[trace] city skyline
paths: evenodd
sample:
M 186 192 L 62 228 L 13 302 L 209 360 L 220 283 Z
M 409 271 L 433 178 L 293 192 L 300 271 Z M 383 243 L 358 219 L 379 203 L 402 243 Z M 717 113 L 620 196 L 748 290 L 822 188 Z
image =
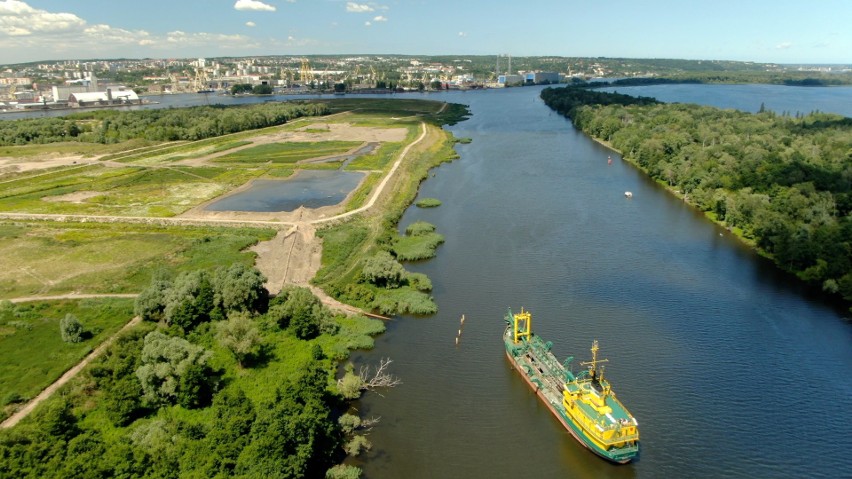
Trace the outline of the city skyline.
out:
M 852 64 L 852 33 L 846 24 L 852 16 L 852 2 L 829 0 L 813 4 L 786 0 L 739 2 L 729 0 L 690 2 L 655 0 L 645 2 L 607 1 L 592 8 L 587 4 L 568 5 L 554 0 L 535 0 L 498 5 L 478 0 L 459 2 L 434 1 L 256 0 L 182 0 L 178 2 L 151 1 L 129 4 L 103 0 L 0 0 L 0 64 L 94 58 L 174 58 L 277 55 L 343 54 L 488 55 L 507 53 L 517 56 L 612 57 L 750 61 L 768 63 Z

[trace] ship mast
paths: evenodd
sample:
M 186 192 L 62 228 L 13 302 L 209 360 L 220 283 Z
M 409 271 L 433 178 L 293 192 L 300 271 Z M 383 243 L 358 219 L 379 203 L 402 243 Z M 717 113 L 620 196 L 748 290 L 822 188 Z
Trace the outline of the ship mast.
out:
M 581 362 L 581 365 L 589 365 L 589 375 L 593 383 L 600 385 L 603 395 L 608 396 L 610 392 L 610 388 L 608 383 L 604 382 L 604 366 L 597 366 L 601 363 L 608 362 L 608 359 L 597 359 L 597 353 L 599 349 L 598 341 L 594 340 L 591 348 L 592 356 L 592 361 Z M 598 374 L 598 369 L 600 370 Z

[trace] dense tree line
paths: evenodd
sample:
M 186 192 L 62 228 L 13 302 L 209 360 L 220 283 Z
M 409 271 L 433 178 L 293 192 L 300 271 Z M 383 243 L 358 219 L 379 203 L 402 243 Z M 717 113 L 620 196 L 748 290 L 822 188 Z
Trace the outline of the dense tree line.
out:
M 0 121 L 0 146 L 53 143 L 67 141 L 73 141 L 108 144 L 117 143 L 133 139 L 143 139 L 154 141 L 199 140 L 249 130 L 279 125 L 300 117 L 328 114 L 328 108 L 325 104 L 288 102 L 230 106 L 217 105 L 181 108 L 155 109 L 133 111 L 108 109 L 77 113 L 58 118 L 43 118 Z
M 593 95 L 581 88 L 545 89 L 541 95 L 548 105 L 571 118 L 576 126 L 586 133 L 609 143 L 633 163 L 718 221 L 750 240 L 781 267 L 831 293 L 838 293 L 848 300 L 852 299 L 852 119 L 820 112 L 793 116 L 765 111 L 755 114 L 695 105 L 641 103 L 613 95 L 609 100 L 599 101 L 601 93 Z
M 349 452 L 355 454 L 370 444 L 355 434 L 361 423 L 345 413 L 347 405 L 333 383 L 335 364 L 315 342 L 307 359 L 294 352 L 302 366 L 294 377 L 281 379 L 269 401 L 251 401 L 230 372 L 213 365 L 214 352 L 225 350 L 233 354 L 245 374 L 271 360 L 265 343 L 280 334 L 289 335 L 302 342 L 323 334 L 336 335 L 342 331 L 335 318 L 307 288 L 288 287 L 271 299 L 263 285 L 265 280 L 257 270 L 239 264 L 211 272 L 190 272 L 171 278 L 157 275 L 137 301 L 136 310 L 147 322 L 122 336 L 91 366 L 72 390 L 54 398 L 31 419 L 10 430 L 0 431 L 0 477 L 85 478 L 271 477 L 276 478 L 329 477 L 359 477 L 360 470 L 350 466 L 333 466 Z M 193 409 L 204 414 L 191 416 Z

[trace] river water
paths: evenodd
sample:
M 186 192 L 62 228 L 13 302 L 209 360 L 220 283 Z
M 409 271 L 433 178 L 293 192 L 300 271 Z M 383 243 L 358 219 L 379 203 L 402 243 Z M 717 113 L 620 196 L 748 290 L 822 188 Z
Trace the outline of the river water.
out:
M 436 258 L 407 267 L 430 275 L 440 313 L 428 318 L 402 317 L 388 323 L 388 332 L 377 338 L 375 349 L 352 356 L 356 363 L 376 363 L 383 357 L 393 358 L 392 370 L 404 383 L 380 395 L 368 394 L 357 405 L 363 415 L 383 418 L 369 436 L 375 448 L 358 462 L 367 478 L 630 477 L 838 477 L 852 472 L 852 436 L 848 431 L 852 399 L 852 327 L 838 310 L 809 295 L 793 280 L 625 163 L 619 157 L 575 130 L 569 121 L 550 111 L 538 97 L 539 87 L 431 96 L 469 104 L 474 116 L 450 129 L 457 137 L 472 137 L 473 143 L 456 147 L 462 158 L 439 168 L 421 187 L 420 197 L 438 197 L 444 205 L 433 209 L 410 208 L 401 222 L 401 228 L 417 220 L 431 221 L 446 238 Z M 591 342 L 598 338 L 616 394 L 639 420 L 642 440 L 640 459 L 626 466 L 609 465 L 577 444 L 506 362 L 501 336 L 506 308 L 531 310 L 534 331 L 553 343 L 556 356 L 589 359 Z M 459 345 L 455 345 L 462 313 L 466 316 Z
M 473 143 L 456 147 L 462 159 L 440 167 L 421 187 L 420 197 L 436 197 L 444 203 L 440 208 L 408 210 L 400 228 L 418 220 L 431 221 L 446 238 L 436 258 L 407 267 L 430 275 L 440 313 L 428 318 L 401 317 L 387 323 L 388 331 L 377 338 L 375 350 L 352 355 L 356 364 L 376 363 L 383 357 L 393 358 L 392 370 L 404 383 L 383 395 L 368 394 L 357 405 L 363 415 L 383 418 L 369 436 L 375 448 L 356 462 L 370 479 L 547 477 L 551 478 L 762 477 L 775 478 L 848 477 L 852 468 L 852 437 L 848 430 L 852 401 L 852 326 L 834 309 L 774 267 L 601 146 L 574 130 L 569 121 L 548 110 L 534 88 L 403 95 L 470 104 L 473 117 L 449 128 L 456 136 L 473 138 Z M 642 440 L 640 459 L 626 466 L 612 466 L 580 447 L 543 406 L 505 359 L 501 336 L 507 307 L 532 311 L 534 331 L 553 343 L 556 356 L 588 360 L 591 342 L 598 338 L 615 391 L 639 421 Z M 757 85 L 679 85 L 617 89 L 621 92 L 756 112 L 761 103 L 776 112 L 830 111 L 852 117 L 852 88 L 803 88 Z M 261 99 L 175 95 L 152 107 L 254 102 Z M 466 318 L 458 347 L 455 343 L 462 313 Z

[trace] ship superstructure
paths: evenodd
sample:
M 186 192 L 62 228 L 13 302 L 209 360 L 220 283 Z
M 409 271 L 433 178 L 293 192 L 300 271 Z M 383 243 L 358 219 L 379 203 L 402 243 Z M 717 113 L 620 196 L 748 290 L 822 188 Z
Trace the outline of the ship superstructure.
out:
M 531 323 L 531 314 L 523 310 L 515 315 L 510 309 L 505 318 L 507 325 L 504 336 L 507 358 L 550 410 L 579 442 L 596 454 L 612 462 L 627 463 L 638 454 L 639 446 L 638 422 L 617 398 L 610 384 L 604 377 L 606 359 L 597 359 L 598 345 L 596 339 L 591 349 L 592 355 L 591 361 L 580 363 L 587 368 L 575 375 L 570 368 L 573 356 L 561 363 L 551 351 L 552 343 L 546 342 L 532 332 Z

